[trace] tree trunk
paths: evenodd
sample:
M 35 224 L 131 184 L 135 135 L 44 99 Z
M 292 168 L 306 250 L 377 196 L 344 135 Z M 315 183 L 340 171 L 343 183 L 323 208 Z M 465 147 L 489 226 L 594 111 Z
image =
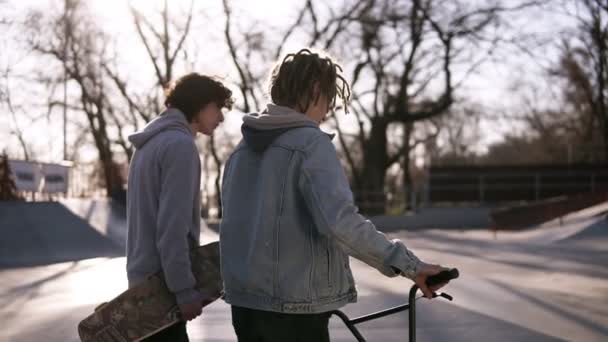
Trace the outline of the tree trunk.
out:
M 608 162 L 608 117 L 604 116 L 602 119 L 603 127 L 603 152 L 604 162 Z
M 404 153 L 402 160 L 403 184 L 404 211 L 406 212 L 412 209 L 412 206 L 410 194 L 413 192 L 413 185 L 410 167 L 410 139 L 412 128 L 412 123 L 404 124 L 403 149 Z
M 113 154 L 110 148 L 109 143 L 103 134 L 93 131 L 94 139 L 99 155 L 101 166 L 103 173 L 103 177 L 107 196 L 112 196 L 113 192 L 118 185 L 114 183 L 116 183 L 115 170 L 113 163 Z
M 605 161 L 608 161 L 608 112 L 606 106 L 605 92 L 606 90 L 606 80 L 608 52 L 608 47 L 606 44 L 606 33 L 602 19 L 602 15 L 606 14 L 606 10 L 599 0 L 594 2 L 589 1 L 585 4 L 591 17 L 591 21 L 587 33 L 590 37 L 594 51 L 596 55 L 595 75 L 597 86 L 597 105 L 593 109 L 600 125 L 600 134 L 603 145 L 603 156 Z
M 385 213 L 386 198 L 384 192 L 384 186 L 386 174 L 386 165 L 388 157 L 387 152 L 387 138 L 386 134 L 387 126 L 387 121 L 383 118 L 375 118 L 371 120 L 371 127 L 366 147 L 365 145 L 362 172 L 362 185 L 357 194 L 357 202 L 362 212 L 367 215 L 377 215 Z
M 17 193 L 17 189 L 15 183 L 11 177 L 11 169 L 9 164 L 8 155 L 4 152 L 0 157 L 0 201 L 16 200 L 20 199 Z
M 218 218 L 222 218 L 222 210 L 221 187 L 221 167 L 222 163 L 217 153 L 213 134 L 210 137 L 210 150 L 216 166 L 215 188 L 218 211 Z

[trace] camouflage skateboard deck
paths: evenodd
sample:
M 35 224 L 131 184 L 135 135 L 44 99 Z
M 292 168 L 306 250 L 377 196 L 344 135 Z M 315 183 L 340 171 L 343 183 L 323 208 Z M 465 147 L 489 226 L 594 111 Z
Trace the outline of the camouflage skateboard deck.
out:
M 168 289 L 161 272 L 151 276 L 147 280 L 135 287 L 129 289 L 112 300 L 97 307 L 94 313 L 80 322 L 78 326 L 78 332 L 82 342 L 116 342 L 139 341 L 156 333 L 180 321 L 180 316 L 175 297 Z M 221 296 L 223 286 L 220 271 L 219 242 L 213 242 L 193 249 L 190 253 L 193 273 L 196 279 L 196 289 L 208 297 L 209 303 Z

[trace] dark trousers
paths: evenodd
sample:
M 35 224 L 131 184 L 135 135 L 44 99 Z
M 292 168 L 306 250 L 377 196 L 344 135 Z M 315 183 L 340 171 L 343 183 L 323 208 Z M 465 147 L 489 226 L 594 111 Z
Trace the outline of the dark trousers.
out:
M 330 342 L 328 327 L 329 317 L 329 313 L 312 314 L 288 314 L 257 310 L 234 306 L 232 306 L 232 322 L 239 342 Z
M 186 326 L 186 322 L 179 322 L 166 329 L 159 332 L 141 341 L 145 342 L 190 342 L 187 333 Z

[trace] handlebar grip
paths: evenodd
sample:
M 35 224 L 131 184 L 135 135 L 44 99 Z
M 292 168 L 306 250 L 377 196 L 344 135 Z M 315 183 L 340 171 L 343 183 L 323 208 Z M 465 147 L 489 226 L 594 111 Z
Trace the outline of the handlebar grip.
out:
M 459 273 L 458 269 L 454 268 L 452 269 L 446 270 L 439 273 L 435 275 L 427 277 L 426 284 L 428 287 L 433 286 L 441 284 L 445 284 L 449 282 L 450 280 L 455 279 L 459 277 Z

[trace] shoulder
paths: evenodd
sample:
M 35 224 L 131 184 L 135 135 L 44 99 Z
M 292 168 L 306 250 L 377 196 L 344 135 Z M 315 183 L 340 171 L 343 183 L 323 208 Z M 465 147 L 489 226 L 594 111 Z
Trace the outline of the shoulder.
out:
M 326 133 L 316 127 L 300 127 L 291 130 L 282 135 L 277 142 L 279 144 L 308 154 L 318 144 L 327 144 L 332 145 L 330 136 Z
M 182 132 L 166 131 L 159 134 L 158 149 L 159 156 L 163 159 L 169 157 L 176 157 L 178 158 L 194 154 L 198 155 L 198 153 L 195 142 L 193 137 Z

